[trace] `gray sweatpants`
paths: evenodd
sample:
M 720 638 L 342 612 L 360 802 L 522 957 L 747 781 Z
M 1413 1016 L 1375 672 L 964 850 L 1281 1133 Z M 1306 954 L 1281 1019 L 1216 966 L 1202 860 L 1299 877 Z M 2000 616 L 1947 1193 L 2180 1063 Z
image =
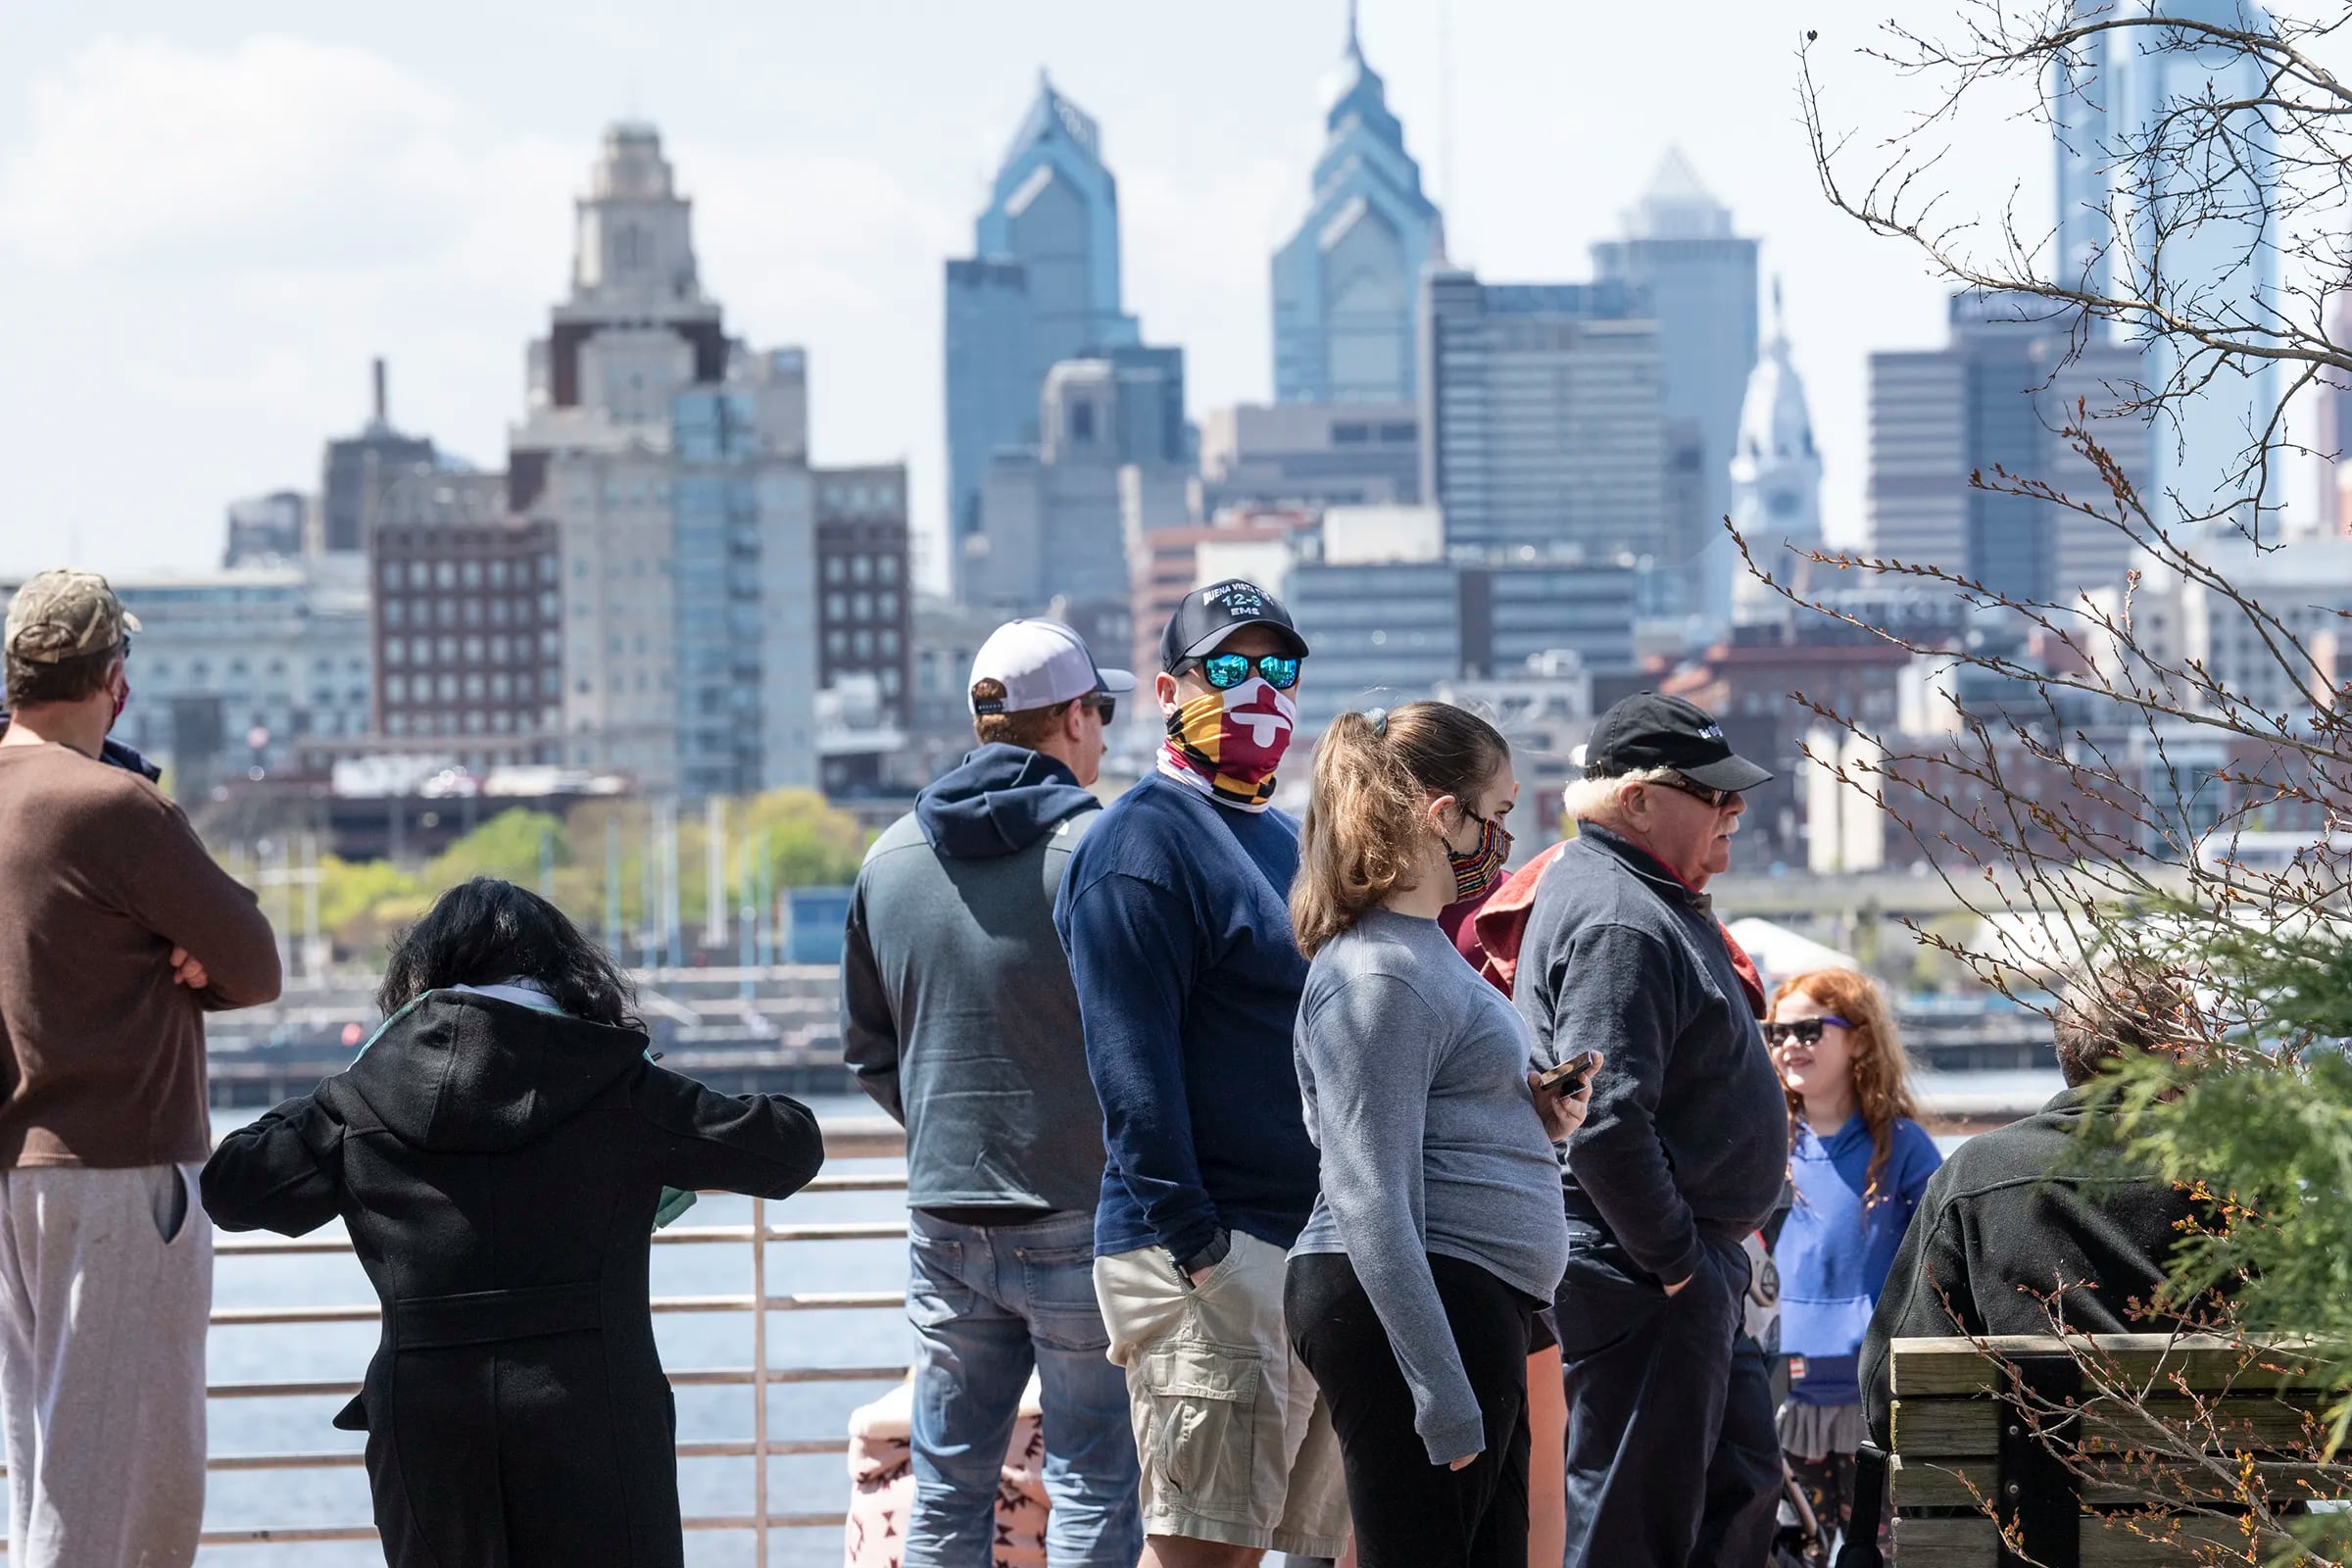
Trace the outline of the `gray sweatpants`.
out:
M 195 1198 L 196 1167 L 155 1166 L 110 1169 L 29 1167 L 0 1170 L 0 1392 L 12 1501 L 10 1568 L 187 1568 L 196 1553 L 203 1513 L 206 1443 L 205 1346 L 213 1262 L 211 1224 Z

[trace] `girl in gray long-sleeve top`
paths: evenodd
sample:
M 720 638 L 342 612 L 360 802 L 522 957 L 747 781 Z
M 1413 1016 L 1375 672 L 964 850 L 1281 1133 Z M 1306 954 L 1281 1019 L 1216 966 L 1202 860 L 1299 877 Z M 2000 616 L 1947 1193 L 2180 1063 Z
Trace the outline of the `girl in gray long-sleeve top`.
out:
M 1296 1029 L 1296 1056 L 1308 1130 L 1320 1152 L 1320 1197 L 1290 1259 L 1284 1311 L 1290 1337 L 1325 1394 L 1341 1441 L 1361 1568 L 1524 1568 L 1528 1526 L 1525 1370 L 1533 1315 L 1558 1286 L 1568 1249 L 1554 1144 L 1582 1121 L 1586 1101 L 1536 1086 L 1526 1029 L 1509 1004 L 1463 962 L 1437 923 L 1441 909 L 1498 881 L 1511 842 L 1503 824 L 1518 792 L 1505 740 L 1487 722 L 1450 705 L 1420 701 L 1386 712 L 1341 714 L 1319 743 L 1291 907 L 1298 945 L 1312 959 Z

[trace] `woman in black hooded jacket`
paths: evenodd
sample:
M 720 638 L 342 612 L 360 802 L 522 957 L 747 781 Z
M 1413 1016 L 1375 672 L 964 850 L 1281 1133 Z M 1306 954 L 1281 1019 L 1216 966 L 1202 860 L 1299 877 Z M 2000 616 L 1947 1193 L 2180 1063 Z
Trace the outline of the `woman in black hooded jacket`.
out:
M 202 1174 L 203 1202 L 220 1228 L 305 1234 L 340 1214 L 383 1306 L 383 1335 L 361 1391 L 334 1425 L 368 1432 L 366 1460 L 386 1560 L 396 1568 L 678 1568 L 683 1558 L 674 1452 L 676 1413 L 652 1335 L 648 1245 L 665 1187 L 782 1198 L 805 1186 L 822 1163 L 821 1136 L 808 1109 L 783 1096 L 723 1097 L 651 1062 L 624 977 L 554 906 L 508 883 L 482 878 L 448 891 L 395 952 L 378 998 L 388 1020 L 351 1067 L 224 1140 Z

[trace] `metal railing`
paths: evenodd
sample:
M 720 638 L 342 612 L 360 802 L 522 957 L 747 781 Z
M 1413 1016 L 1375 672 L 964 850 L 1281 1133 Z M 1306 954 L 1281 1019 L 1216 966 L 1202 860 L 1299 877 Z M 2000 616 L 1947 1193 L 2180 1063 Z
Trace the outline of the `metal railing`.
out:
M 770 1507 L 768 1462 L 771 1457 L 847 1453 L 848 1436 L 770 1437 L 767 1391 L 783 1385 L 842 1383 L 895 1384 L 905 1378 L 906 1366 L 770 1367 L 767 1356 L 767 1317 L 775 1311 L 905 1309 L 903 1292 L 768 1292 L 766 1250 L 769 1244 L 904 1239 L 908 1230 L 903 1221 L 768 1224 L 765 1200 L 752 1199 L 750 1224 L 668 1227 L 651 1238 L 657 1247 L 737 1244 L 750 1246 L 750 1291 L 740 1295 L 654 1297 L 650 1304 L 656 1314 L 751 1312 L 754 1343 L 750 1366 L 667 1370 L 671 1387 L 749 1387 L 753 1396 L 751 1438 L 681 1441 L 675 1446 L 678 1459 L 748 1457 L 754 1461 L 753 1495 L 748 1513 L 686 1515 L 681 1522 L 687 1532 L 750 1532 L 758 1568 L 768 1565 L 770 1534 L 776 1530 L 842 1529 L 848 1513 L 848 1493 L 829 1510 L 777 1512 Z M 206 1528 L 199 1537 L 202 1546 L 370 1542 L 378 1538 L 373 1524 Z M 372 1303 L 301 1307 L 214 1307 L 211 1325 L 286 1327 L 377 1321 L 381 1308 Z M 358 1469 L 365 1456 L 357 1450 L 208 1454 L 208 1473 Z M 825 1127 L 827 1160 L 904 1157 L 903 1132 L 878 1117 Z M 361 1390 L 358 1380 L 208 1384 L 209 1399 L 349 1397 Z M 350 1254 L 349 1240 L 221 1236 L 215 1243 L 216 1257 Z M 820 1194 L 904 1191 L 906 1179 L 903 1171 L 818 1176 L 803 1192 Z

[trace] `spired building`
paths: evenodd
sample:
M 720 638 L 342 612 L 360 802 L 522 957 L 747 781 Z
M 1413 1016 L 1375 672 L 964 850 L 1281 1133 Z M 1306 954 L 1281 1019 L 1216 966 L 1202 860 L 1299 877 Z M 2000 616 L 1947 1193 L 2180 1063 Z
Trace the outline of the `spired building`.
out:
M 1386 104 L 1384 79 L 1365 62 L 1358 37 L 1354 0 L 1349 0 L 1346 47 L 1325 93 L 1326 144 L 1314 168 L 1312 200 L 1298 229 L 1272 260 L 1274 377 L 1278 403 L 1405 405 L 1415 401 L 1421 270 L 1443 252 L 1442 215 L 1422 190 L 1419 167 L 1405 149 L 1401 124 Z
M 1774 335 L 1749 379 L 1729 474 L 1733 496 L 1731 516 L 1756 564 L 1798 593 L 1809 592 L 1810 564 L 1794 554 L 1822 548 L 1819 503 L 1822 467 L 1801 381 L 1791 362 L 1778 280 L 1774 280 Z M 1741 565 L 1734 588 L 1739 619 L 1773 618 L 1788 603 Z
M 1056 363 L 1139 343 L 1138 323 L 1122 312 L 1116 181 L 1102 160 L 1097 122 L 1058 92 L 1041 73 L 1038 94 L 998 170 L 989 202 L 976 220 L 974 257 L 946 264 L 945 334 L 951 562 L 959 562 L 961 542 L 983 530 L 980 496 L 989 460 L 1001 448 L 1037 446 L 1040 397 L 1047 370 Z
M 1635 208 L 1624 217 L 1625 237 L 1595 244 L 1592 251 L 1597 278 L 1644 290 L 1656 319 L 1663 369 L 1664 416 L 1680 425 L 1678 464 L 1694 481 L 1678 487 L 1663 559 L 1672 565 L 1696 561 L 1699 571 L 1677 571 L 1673 577 L 1690 585 L 1681 604 L 1658 607 L 1715 629 L 1729 623 L 1737 554 L 1721 526 L 1731 508 L 1730 465 L 1741 416 L 1742 394 L 1757 357 L 1758 319 L 1757 241 L 1734 233 L 1731 213 L 1709 194 L 1679 151 L 1669 151 Z

